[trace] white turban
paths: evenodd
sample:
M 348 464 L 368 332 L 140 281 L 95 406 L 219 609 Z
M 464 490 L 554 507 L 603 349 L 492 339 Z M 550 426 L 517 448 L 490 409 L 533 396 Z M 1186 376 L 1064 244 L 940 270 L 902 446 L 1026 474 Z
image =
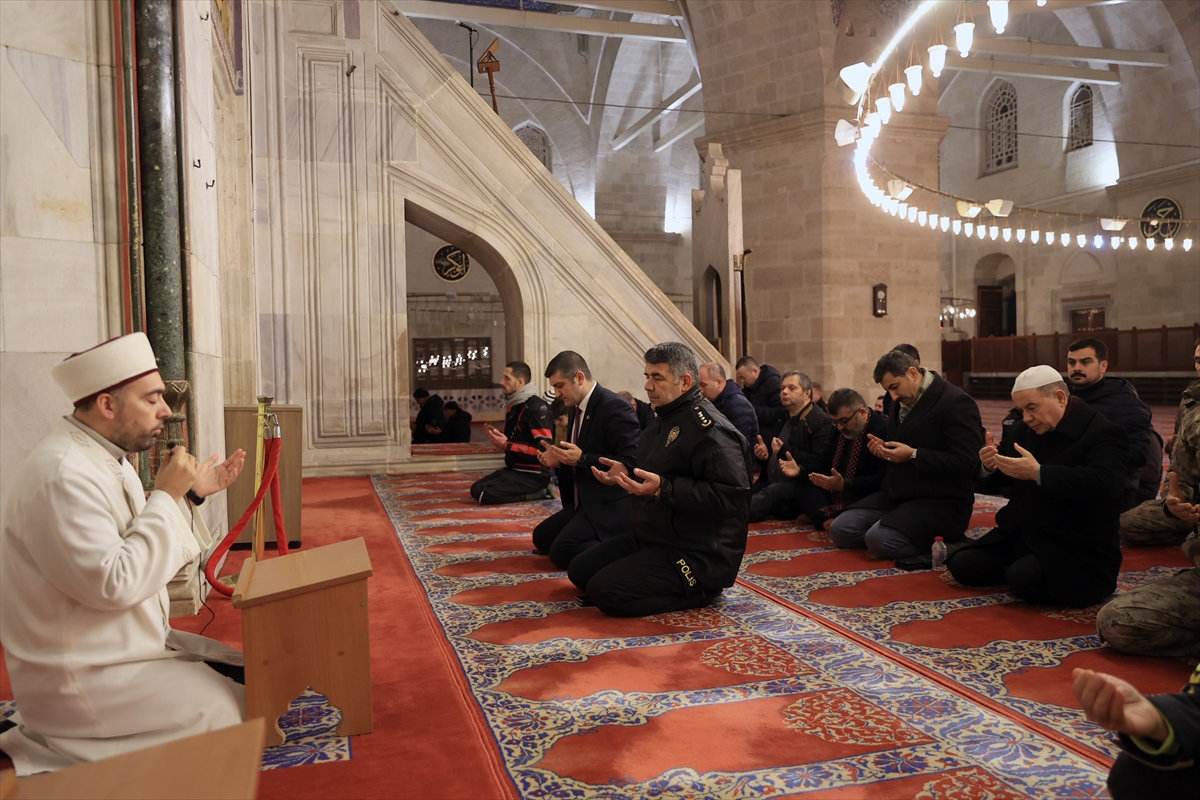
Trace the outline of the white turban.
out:
M 77 406 L 105 391 L 111 391 L 151 373 L 159 371 L 153 350 L 145 334 L 141 331 L 112 339 L 88 350 L 72 355 L 51 370 L 52 377 L 68 397 Z
M 1012 390 L 1012 394 L 1031 389 L 1039 388 L 1064 381 L 1062 374 L 1056 369 L 1048 365 L 1038 365 L 1025 370 L 1017 376 Z

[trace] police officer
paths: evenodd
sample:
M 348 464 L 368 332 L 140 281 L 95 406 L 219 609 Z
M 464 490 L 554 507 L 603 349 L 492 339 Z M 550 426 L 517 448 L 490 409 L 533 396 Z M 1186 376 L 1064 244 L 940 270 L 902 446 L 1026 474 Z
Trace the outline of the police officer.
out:
M 704 606 L 735 582 L 747 541 L 752 452 L 746 440 L 700 393 L 696 383 L 697 359 L 687 345 L 668 341 L 645 352 L 646 391 L 658 418 L 643 431 L 632 476 L 622 463 L 601 458 L 608 471 L 592 468 L 600 482 L 620 486 L 633 495 L 630 532 L 606 541 L 579 554 L 569 565 L 568 576 L 602 612 L 615 616 L 642 616 Z

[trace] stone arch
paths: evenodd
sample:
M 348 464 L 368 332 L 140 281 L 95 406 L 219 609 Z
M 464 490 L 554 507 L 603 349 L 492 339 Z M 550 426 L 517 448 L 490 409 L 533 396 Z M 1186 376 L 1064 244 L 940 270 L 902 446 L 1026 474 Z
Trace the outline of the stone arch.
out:
M 411 199 L 406 199 L 404 205 L 404 220 L 419 228 L 461 249 L 484 268 L 495 284 L 499 293 L 505 316 L 505 344 L 508 360 L 518 359 L 527 360 L 525 351 L 524 300 L 519 282 L 514 271 L 507 260 L 488 238 L 466 228 Z

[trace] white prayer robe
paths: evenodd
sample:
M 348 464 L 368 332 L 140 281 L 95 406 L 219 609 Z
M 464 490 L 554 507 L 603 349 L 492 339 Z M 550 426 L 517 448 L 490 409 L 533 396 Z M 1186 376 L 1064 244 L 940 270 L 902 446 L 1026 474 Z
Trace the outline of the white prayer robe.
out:
M 11 491 L 0 532 L 0 637 L 17 704 L 18 726 L 0 736 L 0 746 L 13 760 L 19 775 L 57 769 L 236 724 L 244 720 L 244 688 L 200 662 L 200 653 L 212 660 L 239 663 L 240 653 L 212 640 L 170 630 L 167 584 L 182 566 L 199 555 L 206 530 L 193 535 L 193 522 L 182 506 L 161 490 L 144 495 L 137 473 L 116 447 L 77 421 L 66 419 L 32 451 Z

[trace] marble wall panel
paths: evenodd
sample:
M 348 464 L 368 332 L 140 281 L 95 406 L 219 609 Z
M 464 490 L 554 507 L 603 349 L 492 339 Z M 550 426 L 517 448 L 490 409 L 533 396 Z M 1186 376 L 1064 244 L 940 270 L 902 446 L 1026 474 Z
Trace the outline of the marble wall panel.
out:
M 51 368 L 73 352 L 68 350 L 60 352 L 0 352 L 0 475 L 0 509 L 6 500 L 9 489 L 19 473 L 20 465 L 41 439 L 48 435 L 58 419 L 72 412 L 71 403 L 54 382 L 50 375 Z
M 92 243 L 9 237 L 0 239 L 0 249 L 3 253 L 3 348 L 10 352 L 75 352 L 89 348 L 103 340 L 104 321 L 101 316 L 103 290 L 97 271 L 97 249 Z
M 93 47 L 90 39 L 92 4 L 91 0 L 4 0 L 0 5 L 0 45 L 6 46 L 80 62 L 92 61 Z

